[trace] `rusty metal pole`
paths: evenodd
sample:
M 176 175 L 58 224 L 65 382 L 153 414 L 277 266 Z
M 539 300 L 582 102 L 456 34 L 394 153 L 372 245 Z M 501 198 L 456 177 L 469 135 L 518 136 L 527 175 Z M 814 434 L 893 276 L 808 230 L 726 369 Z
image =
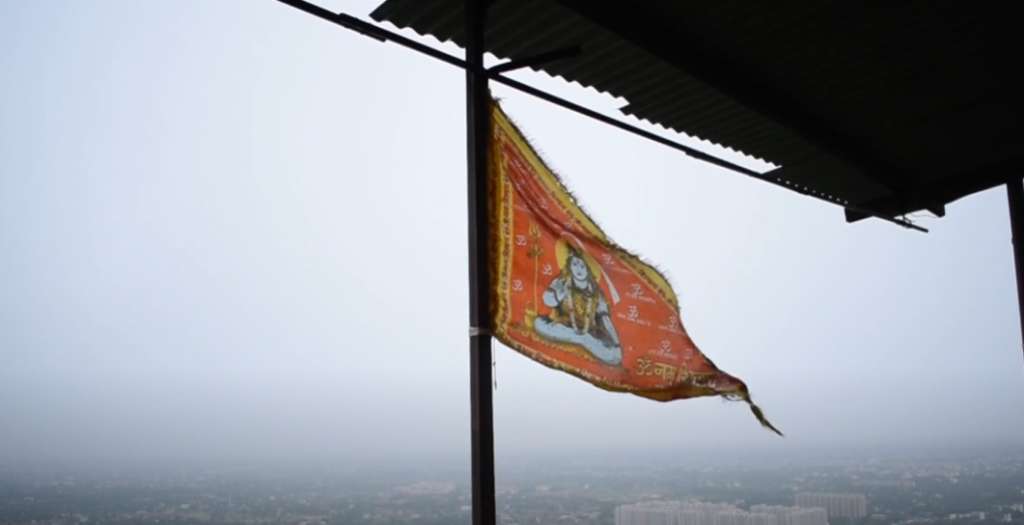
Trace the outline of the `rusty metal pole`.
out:
M 484 68 L 484 33 L 488 0 L 465 0 L 466 84 L 468 175 L 470 321 L 471 445 L 472 497 L 472 525 L 496 525 L 495 475 L 493 425 L 492 355 L 491 320 L 489 308 L 490 296 L 490 253 L 488 201 L 488 149 L 490 130 L 490 99 L 487 74 Z

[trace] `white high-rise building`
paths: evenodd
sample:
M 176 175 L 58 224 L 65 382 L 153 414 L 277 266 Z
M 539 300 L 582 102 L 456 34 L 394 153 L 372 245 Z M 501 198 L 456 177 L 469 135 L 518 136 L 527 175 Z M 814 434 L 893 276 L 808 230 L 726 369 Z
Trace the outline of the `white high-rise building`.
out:
M 774 516 L 776 521 L 777 525 L 827 525 L 827 512 L 821 508 L 807 508 L 769 505 L 756 505 L 751 507 L 751 513 L 756 514 Z
M 760 514 L 752 513 L 748 515 L 748 520 L 747 525 L 778 525 L 777 519 L 774 515 L 766 514 Z
M 796 495 L 796 505 L 800 507 L 813 507 L 826 509 L 829 517 L 862 518 L 867 515 L 866 498 L 863 494 L 849 493 L 845 494 L 825 493 L 801 493 Z
M 723 524 L 719 523 L 718 518 L 720 513 L 744 512 L 732 505 L 701 502 L 689 502 L 670 501 L 668 502 L 646 502 L 629 505 L 623 505 L 616 508 L 615 513 L 615 519 L 616 525 L 750 525 L 745 523 L 734 523 Z
M 733 505 L 689 501 L 685 502 L 672 501 L 668 502 L 647 502 L 620 506 L 615 509 L 615 525 L 828 525 L 825 509 L 759 505 L 752 507 L 750 513 Z

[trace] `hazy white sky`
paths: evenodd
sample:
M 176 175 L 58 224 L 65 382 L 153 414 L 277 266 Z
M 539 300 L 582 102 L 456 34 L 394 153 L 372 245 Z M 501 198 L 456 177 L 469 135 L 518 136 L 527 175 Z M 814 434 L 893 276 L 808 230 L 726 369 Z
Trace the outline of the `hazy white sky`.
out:
M 464 80 L 462 71 L 396 46 L 374 42 L 270 0 L 142 2 L 0 2 L 0 461 L 97 457 L 352 457 L 400 454 L 468 456 L 469 420 L 468 387 Z M 496 426 L 498 454 L 563 450 L 671 451 L 712 444 L 786 451 L 814 445 L 919 444 L 1014 441 L 1024 438 L 1024 377 L 1004 190 L 1000 188 L 952 204 L 945 219 L 922 221 L 933 233 L 916 234 L 876 220 L 846 225 L 840 209 L 690 159 L 676 152 L 498 86 L 494 92 L 611 236 L 667 271 L 681 299 L 684 322 L 697 343 L 720 367 L 744 379 L 786 440 L 763 431 L 743 405 L 699 399 L 665 404 L 605 392 L 529 361 L 506 348 L 497 348 Z M 539 74 L 520 72 L 516 77 L 611 114 L 622 102 Z M 330 5 L 364 17 L 377 2 L 334 1 Z M 759 168 L 758 162 L 682 136 L 683 140 Z

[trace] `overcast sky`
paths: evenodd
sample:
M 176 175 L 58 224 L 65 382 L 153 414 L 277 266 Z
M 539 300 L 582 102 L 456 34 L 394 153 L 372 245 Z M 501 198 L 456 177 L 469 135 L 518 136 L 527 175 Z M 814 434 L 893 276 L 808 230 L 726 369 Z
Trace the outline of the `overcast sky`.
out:
M 0 2 L 0 462 L 92 458 L 350 458 L 389 454 L 469 458 L 464 72 L 395 45 L 377 43 L 270 0 L 110 1 Z M 721 368 L 745 380 L 785 440 L 763 430 L 743 405 L 709 398 L 664 404 L 606 392 L 497 347 L 495 405 L 497 455 L 574 450 L 671 451 L 716 445 L 790 452 L 811 446 L 924 445 L 1019 441 L 1024 435 L 1024 374 L 1004 189 L 998 188 L 952 204 L 943 220 L 920 219 L 931 234 L 914 233 L 877 220 L 846 225 L 841 209 L 688 158 L 674 151 L 499 86 L 493 91 L 610 236 L 666 270 L 681 300 L 683 320 L 696 342 Z M 611 114 L 624 102 L 540 74 L 522 71 L 517 78 Z M 679 139 L 760 170 L 766 165 L 694 139 Z M 331 6 L 365 17 L 376 1 L 334 1 Z

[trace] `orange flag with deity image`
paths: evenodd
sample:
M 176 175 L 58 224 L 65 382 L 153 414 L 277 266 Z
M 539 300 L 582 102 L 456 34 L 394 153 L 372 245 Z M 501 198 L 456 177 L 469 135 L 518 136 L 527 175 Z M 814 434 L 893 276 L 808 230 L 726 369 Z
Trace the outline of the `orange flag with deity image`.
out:
M 570 373 L 601 388 L 663 401 L 714 395 L 747 402 L 761 424 L 780 435 L 752 402 L 745 383 L 719 369 L 693 344 L 680 319 L 677 299 L 666 279 L 648 263 L 612 242 L 580 207 L 555 174 L 550 171 L 496 102 L 492 102 L 490 166 L 490 207 L 492 234 L 492 297 L 493 333 L 500 342 L 544 365 Z

